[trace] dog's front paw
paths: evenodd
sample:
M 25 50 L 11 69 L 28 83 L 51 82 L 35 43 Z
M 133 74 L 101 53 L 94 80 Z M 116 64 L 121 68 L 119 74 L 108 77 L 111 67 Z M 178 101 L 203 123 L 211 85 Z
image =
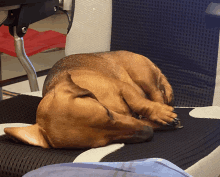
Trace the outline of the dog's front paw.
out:
M 174 110 L 174 108 L 165 104 L 164 104 L 157 102 L 152 102 L 147 111 L 146 111 L 144 116 L 148 118 L 150 120 L 158 124 L 163 125 L 169 126 L 170 125 L 174 124 L 178 121 L 177 116 L 177 114 L 173 112 Z

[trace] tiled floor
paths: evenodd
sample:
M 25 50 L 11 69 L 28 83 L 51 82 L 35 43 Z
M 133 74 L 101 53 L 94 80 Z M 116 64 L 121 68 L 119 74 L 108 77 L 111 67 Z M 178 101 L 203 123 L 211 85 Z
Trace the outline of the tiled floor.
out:
M 65 14 L 61 14 L 59 13 L 40 21 L 30 25 L 29 28 L 34 29 L 41 32 L 42 31 L 52 30 L 55 31 L 65 34 L 67 33 L 67 29 L 68 23 L 67 17 Z M 60 59 L 65 56 L 65 52 L 66 51 L 63 50 L 59 51 L 52 52 L 46 53 L 42 53 L 44 52 L 29 57 L 32 63 L 35 68 L 36 72 L 50 68 Z M 2 78 L 3 80 L 23 75 L 27 74 L 16 57 L 14 57 L 4 54 L 3 53 L 1 57 L 2 67 Z M 29 82 L 28 81 L 25 81 L 14 84 L 9 85 L 2 88 L 5 90 L 20 93 L 30 92 Z M 46 76 L 41 76 L 43 77 L 38 77 L 38 79 L 39 89 L 42 90 L 43 84 L 44 81 Z

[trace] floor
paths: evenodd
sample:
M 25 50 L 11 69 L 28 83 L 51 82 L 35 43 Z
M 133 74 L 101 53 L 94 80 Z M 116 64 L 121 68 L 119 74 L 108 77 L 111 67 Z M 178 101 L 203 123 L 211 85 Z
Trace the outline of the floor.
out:
M 40 21 L 30 25 L 29 28 L 34 29 L 38 31 L 44 31 L 51 30 L 59 32 L 66 35 L 67 31 L 68 23 L 67 16 L 61 12 L 58 12 L 58 13 L 52 16 Z M 65 52 L 66 51 L 62 50 L 61 51 L 57 51 L 49 52 L 48 53 L 44 52 L 34 55 L 30 57 L 29 58 L 35 68 L 36 72 L 39 71 L 51 68 L 56 62 L 65 56 Z M 23 75 L 27 74 L 16 57 L 13 57 L 6 54 L 2 54 L 1 58 L 2 66 L 2 80 L 3 80 Z M 5 90 L 18 93 L 23 93 L 30 92 L 30 89 L 28 80 L 21 82 L 2 87 L 3 90 Z M 42 90 L 44 80 L 45 80 L 46 76 L 41 76 L 43 77 L 38 77 L 38 79 L 39 89 Z

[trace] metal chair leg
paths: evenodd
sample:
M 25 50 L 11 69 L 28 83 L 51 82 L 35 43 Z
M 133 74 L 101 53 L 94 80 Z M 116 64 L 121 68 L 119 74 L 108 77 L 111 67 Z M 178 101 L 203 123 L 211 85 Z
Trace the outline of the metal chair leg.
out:
M 24 45 L 23 37 L 19 37 L 16 32 L 16 26 L 14 26 L 14 33 L 15 49 L 17 56 L 21 64 L 25 70 L 27 74 L 31 91 L 31 92 L 38 91 L 39 91 L 38 80 L 37 82 L 37 77 L 35 69 L 25 52 Z

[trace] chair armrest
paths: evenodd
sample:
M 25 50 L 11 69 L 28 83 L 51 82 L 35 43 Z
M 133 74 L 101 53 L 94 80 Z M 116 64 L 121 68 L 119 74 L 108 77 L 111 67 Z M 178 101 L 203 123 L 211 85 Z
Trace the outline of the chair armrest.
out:
M 1 26 L 3 22 L 7 19 L 8 15 L 8 10 L 12 10 L 20 8 L 20 5 L 14 5 L 10 6 L 0 7 L 0 26 Z
M 42 3 L 46 1 L 49 1 L 47 0 L 1 0 L 0 3 L 0 7 L 2 7 L 11 6 L 24 4 L 37 3 L 41 2 Z
M 0 6 L 0 11 L 6 11 L 20 8 L 20 5 L 14 5 L 10 6 Z

